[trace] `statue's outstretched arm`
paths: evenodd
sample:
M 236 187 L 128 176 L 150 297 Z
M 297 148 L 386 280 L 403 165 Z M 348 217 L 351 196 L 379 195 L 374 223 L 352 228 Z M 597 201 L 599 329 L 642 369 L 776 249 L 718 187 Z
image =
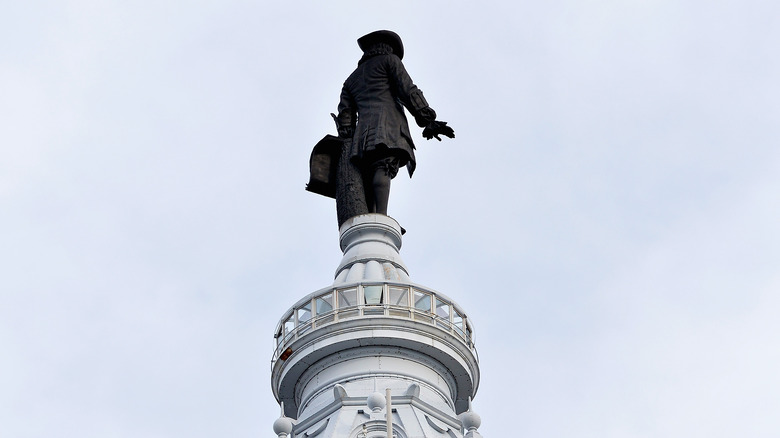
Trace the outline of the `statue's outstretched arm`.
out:
M 414 83 L 400 60 L 394 57 L 390 57 L 392 64 L 391 68 L 396 82 L 396 91 L 401 101 L 415 118 L 417 125 L 423 128 L 423 136 L 428 140 L 435 138 L 441 142 L 440 134 L 450 138 L 454 138 L 454 130 L 442 121 L 436 121 L 436 113 L 430 106 L 424 96 L 422 91 Z

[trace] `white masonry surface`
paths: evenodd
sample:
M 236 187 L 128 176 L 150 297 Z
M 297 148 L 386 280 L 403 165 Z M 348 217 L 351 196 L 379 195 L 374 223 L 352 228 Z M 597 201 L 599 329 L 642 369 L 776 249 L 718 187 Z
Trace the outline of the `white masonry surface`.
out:
M 369 214 L 351 218 L 340 228 L 340 244 L 344 255 L 336 271 L 334 283 L 301 299 L 284 314 L 275 331 L 275 350 L 272 367 L 272 389 L 282 408 L 281 416 L 273 425 L 274 433 L 281 438 L 388 438 L 388 423 L 392 423 L 392 436 L 399 438 L 447 437 L 458 438 L 479 438 L 480 417 L 471 409 L 471 399 L 475 396 L 479 382 L 479 370 L 472 323 L 456 303 L 441 293 L 411 282 L 408 270 L 400 256 L 402 230 L 395 220 L 383 215 Z M 391 409 L 388 422 L 388 392 Z

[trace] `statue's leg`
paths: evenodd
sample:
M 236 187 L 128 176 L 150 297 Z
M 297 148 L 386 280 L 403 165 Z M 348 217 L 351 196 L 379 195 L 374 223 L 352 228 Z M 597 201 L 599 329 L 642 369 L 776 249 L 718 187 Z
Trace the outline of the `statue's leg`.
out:
M 374 171 L 373 167 L 363 171 L 362 176 L 365 198 L 367 209 L 369 213 L 376 213 L 376 204 L 373 185 L 373 179 Z
M 379 167 L 375 169 L 372 182 L 374 203 L 374 212 L 381 214 L 387 215 L 388 206 L 391 181 L 391 177 L 386 167 Z
M 336 196 L 337 216 L 339 228 L 346 220 L 352 217 L 369 212 L 367 205 L 363 179 L 360 171 L 356 165 L 351 161 L 349 144 L 346 142 L 343 148 L 338 167 Z
M 387 215 L 390 190 L 391 186 L 391 180 L 397 175 L 401 160 L 396 156 L 391 153 L 389 153 L 373 163 L 371 167 L 371 191 L 373 195 L 374 209 L 376 213 Z

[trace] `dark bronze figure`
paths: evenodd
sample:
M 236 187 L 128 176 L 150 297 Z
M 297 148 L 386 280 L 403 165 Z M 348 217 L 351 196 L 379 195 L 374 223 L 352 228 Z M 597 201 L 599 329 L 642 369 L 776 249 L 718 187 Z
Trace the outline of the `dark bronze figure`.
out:
M 411 113 L 426 139 L 436 138 L 441 141 L 440 134 L 454 139 L 454 131 L 444 122 L 435 120 L 436 114 L 412 80 L 402 64 L 404 49 L 400 37 L 392 31 L 380 30 L 368 34 L 357 40 L 364 53 L 355 71 L 348 77 L 343 86 L 337 115 L 333 114 L 341 144 L 332 136 L 326 136 L 314 149 L 311 162 L 312 179 L 306 189 L 336 198 L 339 226 L 352 216 L 368 213 L 387 214 L 390 186 L 400 167 L 406 166 L 411 178 L 416 166 L 414 145 L 404 111 L 404 107 Z M 315 179 L 315 172 L 322 176 Z

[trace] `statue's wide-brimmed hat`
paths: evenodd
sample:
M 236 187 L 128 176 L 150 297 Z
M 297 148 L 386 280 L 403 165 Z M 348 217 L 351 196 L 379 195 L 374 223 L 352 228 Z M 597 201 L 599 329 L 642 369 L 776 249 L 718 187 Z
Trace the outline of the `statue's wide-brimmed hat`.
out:
M 404 50 L 402 41 L 399 35 L 394 32 L 387 30 L 377 30 L 361 37 L 357 40 L 359 46 L 364 52 L 371 48 L 374 44 L 381 43 L 387 44 L 393 49 L 393 53 L 402 59 L 404 54 Z

